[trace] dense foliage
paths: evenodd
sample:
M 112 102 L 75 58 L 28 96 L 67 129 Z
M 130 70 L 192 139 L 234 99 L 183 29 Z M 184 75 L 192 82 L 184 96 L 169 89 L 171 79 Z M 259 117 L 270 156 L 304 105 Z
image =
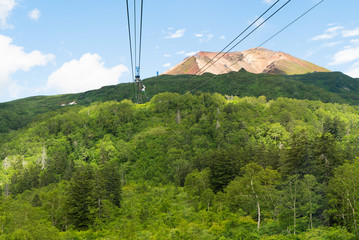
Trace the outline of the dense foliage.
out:
M 318 100 L 329 103 L 334 102 L 338 103 L 359 104 L 359 81 L 343 74 L 339 72 L 319 73 L 313 73 L 301 75 L 290 75 L 286 76 L 263 74 L 253 74 L 242 70 L 239 72 L 233 72 L 221 75 L 217 75 L 205 74 L 201 76 L 183 75 L 174 76 L 164 75 L 154 78 L 145 79 L 143 82 L 147 87 L 147 94 L 143 96 L 145 102 L 149 101 L 152 97 L 159 93 L 166 92 L 171 92 L 183 94 L 189 91 L 193 92 L 200 90 L 204 92 L 215 93 L 219 93 L 223 95 L 244 97 L 249 96 L 259 97 L 264 95 L 268 99 L 275 99 L 279 97 L 287 97 L 299 99 Z M 0 103 L 0 143 L 4 133 L 21 128 L 42 116 L 41 114 L 60 109 L 65 112 L 67 107 L 74 107 L 68 103 L 75 103 L 78 105 L 87 106 L 92 103 L 100 101 L 121 101 L 125 99 L 130 99 L 135 102 L 134 95 L 134 87 L 132 83 L 127 83 L 114 86 L 107 86 L 100 89 L 77 94 L 73 94 L 53 96 L 40 96 L 27 98 L 5 103 Z M 64 108 L 62 105 L 68 105 Z
M 7 134 L 6 139 L 0 146 L 1 171 L 0 176 L 1 195 L 0 204 L 0 239 L 252 239 L 354 239 L 358 236 L 359 162 L 359 107 L 315 101 L 280 98 L 268 100 L 263 96 L 238 98 L 206 93 L 190 94 L 160 93 L 143 105 L 133 104 L 130 100 L 94 103 L 89 106 L 78 106 L 44 114 L 25 128 Z

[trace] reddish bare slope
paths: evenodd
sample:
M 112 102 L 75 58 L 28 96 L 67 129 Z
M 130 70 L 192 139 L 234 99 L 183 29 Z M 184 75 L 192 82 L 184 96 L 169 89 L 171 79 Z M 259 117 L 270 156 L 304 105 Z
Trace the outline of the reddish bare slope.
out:
M 199 73 L 198 70 L 205 66 L 212 58 L 216 56 L 217 52 L 199 52 L 193 56 L 187 58 L 179 64 L 163 73 L 163 74 L 176 75 L 181 74 L 203 74 L 205 71 L 213 74 L 221 74 L 233 71 L 238 71 L 243 68 L 248 72 L 257 73 L 267 73 L 291 75 L 294 74 L 303 74 L 311 72 L 330 72 L 327 69 L 292 56 L 283 52 L 272 51 L 264 48 L 258 48 L 256 49 L 250 49 L 245 51 L 228 53 L 214 64 L 208 68 L 209 64 Z

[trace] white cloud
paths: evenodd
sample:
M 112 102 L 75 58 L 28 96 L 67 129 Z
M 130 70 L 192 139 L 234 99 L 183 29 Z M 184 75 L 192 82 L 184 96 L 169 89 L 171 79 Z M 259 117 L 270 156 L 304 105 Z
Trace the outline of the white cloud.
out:
M 31 20 L 38 21 L 39 17 L 40 19 L 41 13 L 36 7 L 35 9 L 29 12 L 28 15 L 28 16 Z
M 12 11 L 16 5 L 16 1 L 14 0 L 0 0 L 0 28 L 4 29 L 8 28 L 12 28 L 12 26 L 8 23 L 8 19 Z
M 163 56 L 167 58 L 171 57 L 171 55 L 169 54 L 164 54 Z
M 187 52 L 183 50 L 178 52 L 175 54 L 187 56 L 192 56 L 198 53 L 199 52 L 193 52 L 195 51 L 191 52 Z
M 346 72 L 344 73 L 354 78 L 359 78 L 359 62 L 358 62 L 354 64 L 353 64 L 350 69 Z
M 330 34 L 326 33 L 324 34 L 323 34 L 316 36 L 311 39 L 314 41 L 327 39 L 331 39 L 335 37 L 335 36 L 334 34 Z
M 108 68 L 104 67 L 104 62 L 101 62 L 101 58 L 99 55 L 87 53 L 82 56 L 79 60 L 73 60 L 69 62 L 64 63 L 61 67 L 50 75 L 48 79 L 47 86 L 48 89 L 55 89 L 59 92 L 64 93 L 69 93 L 80 92 L 99 88 L 106 85 L 111 85 L 118 84 L 118 80 L 124 73 L 129 71 L 128 68 L 123 65 L 119 65 L 112 68 Z
M 350 41 L 350 43 L 357 44 L 359 44 L 359 39 L 354 39 Z
M 354 61 L 358 59 L 359 59 L 359 46 L 355 47 L 349 47 L 336 53 L 333 58 L 333 61 L 328 65 L 337 65 L 346 63 Z
M 20 91 L 20 86 L 16 82 L 11 79 L 11 75 L 19 71 L 28 71 L 32 68 L 36 66 L 46 66 L 49 62 L 54 60 L 54 55 L 50 54 L 44 54 L 37 50 L 28 53 L 24 51 L 22 47 L 14 45 L 11 38 L 6 36 L 0 35 L 0 95 L 4 95 L 5 91 L 7 96 L 16 97 L 18 92 Z
M 323 34 L 316 36 L 311 39 L 313 41 L 320 40 L 331 39 L 336 37 L 340 35 L 345 38 L 359 36 L 359 27 L 349 30 L 342 30 L 345 28 L 341 26 L 333 26 L 329 28 L 328 28 Z
M 344 28 L 341 26 L 334 26 L 336 27 L 332 27 L 326 30 L 326 32 L 333 33 L 334 32 L 338 32 L 336 31 L 340 30 Z
M 311 39 L 313 41 L 321 40 L 330 39 L 337 37 L 339 35 L 338 31 L 344 28 L 340 26 L 335 26 L 337 27 L 332 27 L 327 29 L 323 34 L 316 36 Z
M 321 46 L 325 47 L 333 47 L 338 45 L 344 42 L 340 41 L 335 41 L 337 42 L 332 42 L 326 43 Z
M 359 26 L 358 28 L 350 30 L 347 30 L 343 31 L 343 37 L 352 37 L 359 36 Z
M 178 30 L 173 33 L 174 32 L 169 32 L 167 36 L 164 38 L 168 39 L 172 39 L 179 38 L 183 37 L 186 30 L 187 29 L 180 29 Z
M 225 40 L 226 36 L 225 38 L 225 35 L 222 35 L 218 38 L 221 40 Z
M 268 4 L 272 4 L 276 1 L 272 0 L 263 0 L 264 3 Z
M 188 53 L 183 54 L 186 56 L 192 56 L 198 53 L 196 52 L 190 52 Z
M 167 63 L 162 66 L 166 68 L 167 68 L 171 67 L 171 63 Z
M 199 43 L 208 42 L 212 40 L 214 36 L 214 35 L 205 31 L 202 31 L 202 33 L 197 33 L 193 35 L 198 38 L 199 38 Z
M 0 35 L 0 83 L 8 80 L 9 76 L 14 73 L 20 70 L 25 71 L 29 71 L 32 67 L 39 66 L 44 66 L 50 61 L 54 60 L 54 55 L 50 54 L 44 55 L 40 51 L 36 50 L 29 53 L 24 52 L 23 48 L 18 46 L 14 45 L 11 38 L 6 36 Z

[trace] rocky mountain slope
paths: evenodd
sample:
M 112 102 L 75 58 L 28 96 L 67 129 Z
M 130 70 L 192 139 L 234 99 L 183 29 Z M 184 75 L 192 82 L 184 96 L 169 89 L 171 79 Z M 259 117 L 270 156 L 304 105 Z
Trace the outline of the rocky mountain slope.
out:
M 215 52 L 199 52 L 193 56 L 187 58 L 179 64 L 165 72 L 163 74 L 173 75 L 184 74 L 195 74 L 199 75 L 208 72 L 216 75 L 244 69 L 249 72 L 254 73 L 267 73 L 287 75 L 311 73 L 312 72 L 330 72 L 327 69 L 301 59 L 294 57 L 289 54 L 283 52 L 273 51 L 263 48 L 255 48 L 244 51 L 228 53 L 217 61 L 211 66 L 206 64 L 218 54 Z

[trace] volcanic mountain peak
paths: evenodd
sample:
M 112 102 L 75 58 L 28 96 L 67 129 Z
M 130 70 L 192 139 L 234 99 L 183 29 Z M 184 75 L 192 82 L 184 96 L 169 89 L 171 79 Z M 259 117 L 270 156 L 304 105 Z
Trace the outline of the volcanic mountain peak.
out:
M 163 73 L 166 74 L 172 75 L 185 74 L 197 74 L 199 75 L 208 72 L 214 74 L 221 74 L 233 71 L 238 71 L 242 68 L 249 72 L 256 73 L 267 73 L 291 75 L 292 74 L 303 74 L 311 72 L 329 72 L 329 70 L 301 59 L 294 57 L 289 54 L 283 52 L 275 51 L 263 48 L 253 48 L 248 50 L 237 52 L 231 52 L 226 54 L 218 60 L 218 56 L 214 61 L 213 65 L 207 63 L 219 53 L 213 52 L 207 52 L 201 51 L 192 56 L 185 59 L 181 63 Z

